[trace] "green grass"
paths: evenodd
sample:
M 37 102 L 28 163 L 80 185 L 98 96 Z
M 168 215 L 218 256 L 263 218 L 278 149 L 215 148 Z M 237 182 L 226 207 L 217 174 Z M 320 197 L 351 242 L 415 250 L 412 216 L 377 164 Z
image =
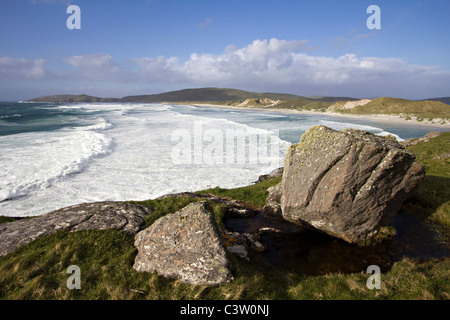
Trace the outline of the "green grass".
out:
M 338 110 L 340 112 L 354 114 L 373 114 L 404 115 L 407 117 L 415 116 L 420 121 L 426 119 L 450 119 L 450 106 L 444 103 L 437 101 L 415 101 L 393 98 L 384 97 L 375 99 L 363 106 L 358 106 L 352 109 Z
M 406 259 L 396 263 L 390 271 L 381 276 L 382 290 L 368 290 L 365 284 L 369 275 L 363 272 L 347 275 L 337 273 L 320 276 L 307 276 L 265 268 L 260 264 L 252 262 L 230 255 L 235 279 L 233 283 L 213 287 L 188 285 L 176 280 L 163 278 L 155 274 L 135 272 L 132 267 L 137 251 L 133 245 L 134 237 L 117 230 L 106 231 L 82 231 L 74 233 L 61 232 L 40 239 L 0 259 L 0 299 L 59 299 L 120 300 L 124 299 L 179 300 L 183 299 L 218 300 L 231 299 L 235 300 L 310 299 L 449 299 L 450 285 L 450 259 L 432 260 L 420 263 Z M 78 265 L 81 271 L 81 290 L 69 290 L 66 285 L 69 275 L 66 269 L 71 265 Z
M 421 142 L 408 148 L 411 151 L 416 155 L 418 161 L 422 163 L 426 170 L 426 176 L 423 182 L 419 186 L 414 196 L 405 206 L 409 212 L 422 218 L 427 218 L 428 220 L 441 227 L 442 232 L 450 242 L 450 158 L 440 157 L 442 155 L 450 152 L 450 132 L 446 132 L 441 135 L 426 142 Z
M 381 274 L 381 290 L 370 290 L 365 286 L 369 275 L 363 271 L 351 274 L 332 273 L 318 276 L 311 276 L 278 270 L 264 266 L 256 255 L 251 262 L 229 254 L 235 279 L 232 283 L 213 287 L 188 285 L 176 280 L 163 278 L 153 273 L 138 273 L 132 268 L 137 251 L 134 245 L 134 237 L 117 230 L 62 232 L 39 239 L 0 259 L 0 299 L 86 299 L 127 300 L 131 299 L 174 300 L 188 299 L 211 300 L 231 299 L 235 300 L 310 299 L 403 299 L 450 299 L 450 258 L 417 261 L 405 258 L 396 262 L 390 270 Z M 425 164 L 428 173 L 413 199 L 406 204 L 406 209 L 416 210 L 418 215 L 435 223 L 448 234 L 450 216 L 448 162 L 434 159 L 436 155 L 448 152 L 450 148 L 449 135 L 445 135 L 427 142 L 423 142 L 411 148 L 417 155 L 418 160 Z M 273 178 L 248 187 L 229 189 L 218 188 L 202 191 L 247 202 L 255 208 L 260 208 L 264 205 L 267 194 L 266 189 L 279 182 L 280 178 Z M 160 217 L 178 210 L 190 203 L 205 199 L 184 197 L 170 197 L 134 203 L 148 206 L 153 209 L 145 224 L 150 225 Z M 71 264 L 81 268 L 81 290 L 69 290 L 65 284 L 69 276 L 66 271 Z M 224 209 L 222 205 L 210 202 L 210 208 L 221 228 Z M 11 219 L 5 218 L 0 221 L 6 222 Z
M 271 178 L 256 184 L 249 186 L 239 188 L 229 189 L 224 189 L 217 187 L 213 189 L 209 189 L 200 191 L 197 193 L 210 193 L 217 196 L 223 197 L 227 197 L 232 199 L 244 201 L 251 206 L 255 208 L 261 209 L 265 204 L 268 194 L 267 189 L 272 186 L 277 184 L 281 181 L 281 177 L 277 177 L 275 178 Z
M 408 148 L 411 151 L 416 155 L 418 161 L 422 163 L 426 170 L 427 175 L 438 176 L 443 177 L 450 178 L 450 157 L 440 157 L 443 155 L 450 152 L 450 132 L 444 132 L 439 136 L 435 138 L 431 139 L 427 142 L 422 142 Z
M 15 220 L 17 219 L 9 217 L 1 216 L 0 217 L 0 224 L 10 222 Z

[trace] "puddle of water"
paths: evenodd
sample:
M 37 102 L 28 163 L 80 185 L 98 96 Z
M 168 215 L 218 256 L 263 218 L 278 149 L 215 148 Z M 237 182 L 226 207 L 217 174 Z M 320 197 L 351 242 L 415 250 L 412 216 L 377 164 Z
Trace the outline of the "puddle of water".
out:
M 264 233 L 261 237 L 268 250 L 262 256 L 265 262 L 274 267 L 283 270 L 296 272 L 301 274 L 318 275 L 337 272 L 346 273 L 365 272 L 370 265 L 378 265 L 383 273 L 392 267 L 393 263 L 405 257 L 416 259 L 439 258 L 450 256 L 450 250 L 449 245 L 440 240 L 437 232 L 425 221 L 404 213 L 398 213 L 393 223 L 397 231 L 396 236 L 391 240 L 387 240 L 380 244 L 364 247 L 350 244 L 342 240 L 317 232 L 305 230 L 286 221 L 267 219 L 258 214 L 252 218 L 230 218 L 225 221 L 226 227 L 236 232 L 242 232 L 256 233 L 260 228 L 269 227 L 283 231 Z

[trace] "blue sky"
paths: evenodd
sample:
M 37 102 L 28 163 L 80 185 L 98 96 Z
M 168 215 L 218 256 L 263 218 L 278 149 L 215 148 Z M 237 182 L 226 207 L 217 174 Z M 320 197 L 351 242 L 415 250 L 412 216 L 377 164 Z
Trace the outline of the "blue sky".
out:
M 0 8 L 0 100 L 20 100 L 48 94 L 67 93 L 114 97 L 137 94 L 149 94 L 185 88 L 208 87 L 227 87 L 262 92 L 283 92 L 309 96 L 319 95 L 348 96 L 359 98 L 387 96 L 415 99 L 450 96 L 450 0 L 369 0 L 319 0 L 315 1 L 287 0 L 241 0 L 237 1 L 199 0 L 1 0 Z M 65 10 L 72 4 L 81 8 L 81 30 L 69 30 L 65 23 L 70 16 Z M 368 30 L 366 23 L 370 15 L 365 10 L 373 4 L 381 8 L 381 30 Z

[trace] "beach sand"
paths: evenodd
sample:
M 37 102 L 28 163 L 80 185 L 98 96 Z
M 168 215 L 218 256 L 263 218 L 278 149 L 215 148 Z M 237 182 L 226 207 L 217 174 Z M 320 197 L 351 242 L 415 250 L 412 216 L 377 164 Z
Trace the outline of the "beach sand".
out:
M 450 129 L 450 122 L 442 123 L 438 120 L 430 121 L 426 119 L 419 121 L 416 119 L 412 118 L 408 120 L 395 115 L 381 115 L 383 114 L 376 115 L 366 114 L 362 115 L 356 114 L 345 114 L 327 111 L 325 112 L 315 111 L 279 109 L 267 107 L 268 108 L 260 107 L 239 107 L 226 105 L 204 104 L 197 103 L 192 105 L 196 107 L 202 107 L 215 108 L 239 110 L 250 110 L 291 114 L 319 115 L 335 117 L 366 120 L 395 124 L 412 125 L 435 127 L 441 129 Z

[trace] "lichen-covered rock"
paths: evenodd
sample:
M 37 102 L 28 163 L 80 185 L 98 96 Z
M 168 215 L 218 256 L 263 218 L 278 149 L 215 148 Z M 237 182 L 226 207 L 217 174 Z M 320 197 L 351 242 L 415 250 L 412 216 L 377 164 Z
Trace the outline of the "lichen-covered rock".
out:
M 167 215 L 159 219 L 148 228 L 138 233 L 135 238 L 135 245 L 138 251 L 133 268 L 140 272 L 156 272 L 160 275 L 181 280 L 185 283 L 215 285 L 228 282 L 233 280 L 227 255 L 214 218 L 208 211 L 204 202 L 195 202 L 175 213 Z
M 424 177 L 424 167 L 415 160 L 415 156 L 391 137 L 381 137 L 360 130 L 346 129 L 339 132 L 321 125 L 310 129 L 303 135 L 299 144 L 292 145 L 287 153 L 282 183 L 282 195 L 281 199 L 282 215 L 286 220 L 304 226 L 306 225 L 353 243 L 368 239 L 375 235 L 381 226 L 390 225 L 405 199 Z
M 145 225 L 145 217 L 150 213 L 150 209 L 145 207 L 121 202 L 96 202 L 77 205 L 61 209 L 35 218 L 18 220 L 7 223 L 0 224 L 0 257 L 12 252 L 16 249 L 29 243 L 43 236 L 53 234 L 58 231 L 67 229 L 73 232 L 75 231 L 93 229 L 101 230 L 110 229 L 119 229 L 134 235 Z

